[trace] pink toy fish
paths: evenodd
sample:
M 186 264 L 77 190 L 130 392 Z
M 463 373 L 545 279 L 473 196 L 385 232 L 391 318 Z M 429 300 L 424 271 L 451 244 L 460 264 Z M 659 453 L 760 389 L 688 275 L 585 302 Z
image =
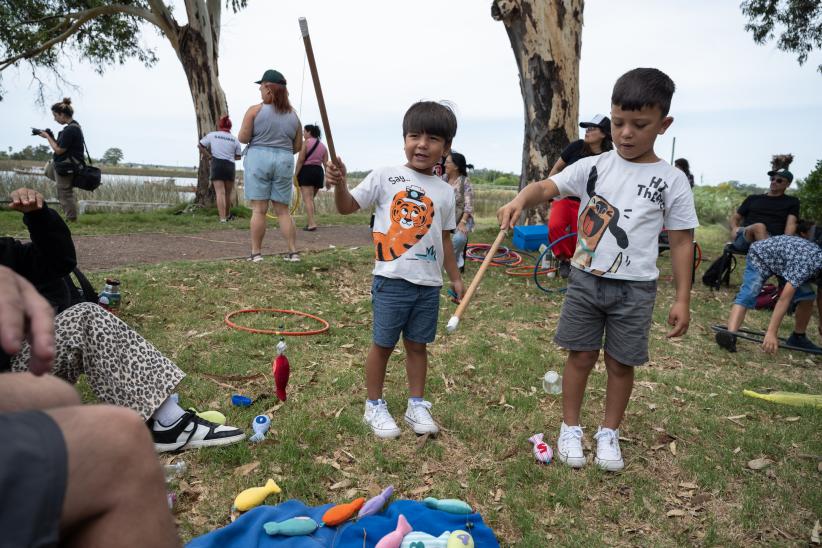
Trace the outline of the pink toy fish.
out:
M 551 462 L 553 456 L 553 452 L 550 446 L 543 441 L 543 433 L 537 433 L 528 439 L 533 445 L 533 453 L 535 458 L 539 463 L 548 464 Z
M 380 539 L 375 548 L 399 548 L 405 535 L 412 531 L 412 527 L 401 513 L 398 518 L 397 528 L 392 532 Z

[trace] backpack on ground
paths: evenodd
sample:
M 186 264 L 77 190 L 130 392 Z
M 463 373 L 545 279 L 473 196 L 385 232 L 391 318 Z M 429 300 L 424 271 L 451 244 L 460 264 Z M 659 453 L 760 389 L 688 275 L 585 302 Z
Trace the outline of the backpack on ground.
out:
M 719 289 L 722 285 L 729 286 L 731 273 L 736 269 L 737 262 L 730 248 L 726 247 L 722 255 L 711 264 L 701 279 L 705 285 L 713 289 Z
M 770 283 L 763 285 L 758 296 L 756 297 L 755 304 L 755 309 L 766 309 L 773 310 L 782 292 L 782 288 Z
M 41 295 L 52 305 L 57 314 L 76 304 L 87 302 L 91 302 L 96 303 L 98 299 L 97 292 L 82 272 L 78 268 L 74 268 L 72 272 L 66 276 L 43 283 L 36 286 Z M 77 283 L 73 280 L 76 279 Z

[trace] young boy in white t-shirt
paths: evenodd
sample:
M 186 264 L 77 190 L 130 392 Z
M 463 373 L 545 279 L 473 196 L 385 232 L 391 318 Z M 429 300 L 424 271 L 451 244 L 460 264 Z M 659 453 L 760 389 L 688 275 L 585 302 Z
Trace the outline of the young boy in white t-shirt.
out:
M 555 338 L 556 344 L 569 350 L 563 377 L 563 421 L 557 443 L 559 460 L 577 469 L 586 463 L 582 449 L 579 416 L 588 376 L 597 361 L 605 332 L 605 363 L 608 377 L 604 420 L 595 437 L 597 444 L 595 463 L 604 470 L 619 471 L 624 467 L 618 440 L 620 425 L 632 391 L 635 367 L 648 361 L 648 337 L 656 295 L 658 236 L 664 224 L 668 231 L 677 297 L 669 312 L 670 337 L 682 336 L 688 329 L 692 259 L 691 230 L 698 225 L 690 186 L 684 173 L 657 157 L 653 149 L 656 136 L 664 133 L 674 120 L 668 114 L 675 86 L 672 80 L 658 69 L 637 68 L 618 78 L 612 93 L 611 125 L 615 150 L 581 160 L 548 179 L 531 184 L 497 212 L 502 229 L 510 228 L 523 210 L 560 196 L 578 196 L 583 200 L 578 218 L 577 241 L 568 287 Z
M 375 169 L 350 193 L 345 180 L 345 166 L 339 158 L 327 169 L 327 180 L 335 189 L 335 202 L 339 213 L 348 214 L 375 205 L 373 236 L 376 257 L 372 290 L 373 318 L 373 340 L 366 362 L 367 401 L 363 420 L 379 438 L 397 438 L 401 433 L 382 396 L 387 363 L 401 333 L 406 351 L 406 367 L 410 395 L 404 419 L 416 434 L 437 434 L 439 430 L 430 413 L 431 403 L 423 399 L 427 369 L 427 344 L 435 340 L 443 265 L 459 298 L 463 297 L 463 286 L 449 234 L 455 229 L 455 195 L 450 185 L 432 174 L 434 166 L 447 156 L 457 128 L 456 118 L 451 109 L 439 103 L 427 101 L 414 104 L 406 113 L 403 122 L 404 147 L 407 163 L 401 166 Z

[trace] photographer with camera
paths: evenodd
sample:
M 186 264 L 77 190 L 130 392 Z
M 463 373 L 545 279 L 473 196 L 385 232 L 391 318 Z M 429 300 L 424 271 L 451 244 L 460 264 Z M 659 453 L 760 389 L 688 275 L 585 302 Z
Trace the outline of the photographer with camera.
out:
M 58 199 L 68 221 L 77 221 L 77 204 L 73 189 L 73 180 L 79 168 L 83 165 L 84 139 L 80 125 L 73 118 L 74 111 L 70 98 L 64 98 L 61 102 L 55 103 L 51 108 L 54 119 L 57 123 L 67 126 L 55 138 L 50 129 L 41 130 L 32 127 L 32 134 L 45 138 L 54 152 L 53 158 L 46 167 L 45 175 L 56 182 Z

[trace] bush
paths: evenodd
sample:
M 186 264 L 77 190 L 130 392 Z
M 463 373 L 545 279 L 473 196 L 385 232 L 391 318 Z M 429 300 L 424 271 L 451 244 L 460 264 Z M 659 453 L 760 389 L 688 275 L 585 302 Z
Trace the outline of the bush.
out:
M 822 160 L 818 160 L 814 170 L 803 180 L 797 182 L 797 191 L 795 195 L 800 199 L 801 215 L 802 219 L 810 219 L 818 222 L 822 222 Z

